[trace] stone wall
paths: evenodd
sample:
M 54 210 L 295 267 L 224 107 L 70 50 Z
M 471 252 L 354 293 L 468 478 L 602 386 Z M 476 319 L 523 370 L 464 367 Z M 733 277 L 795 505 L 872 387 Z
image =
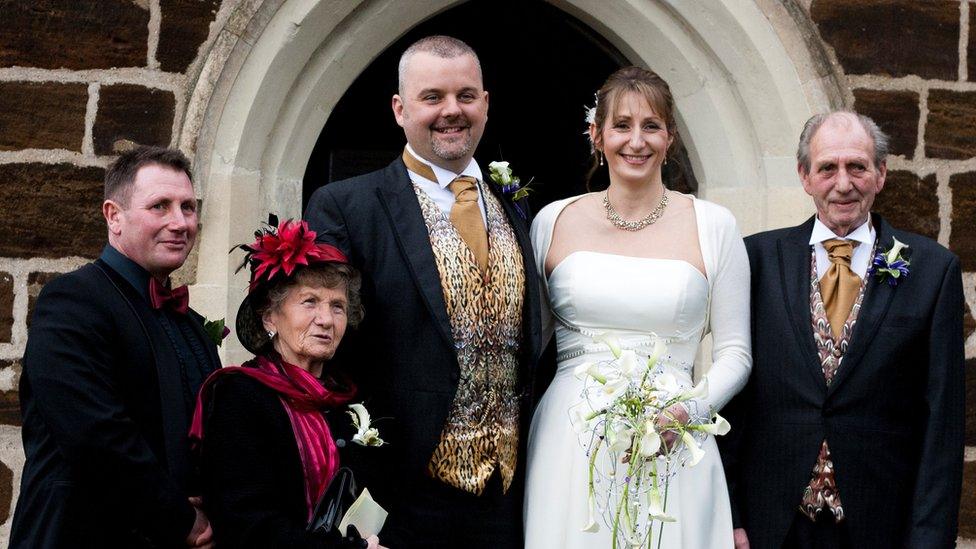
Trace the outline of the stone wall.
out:
M 0 198 L 13 214 L 0 217 L 0 539 L 6 539 L 23 459 L 16 391 L 32 305 L 45 282 L 97 256 L 105 240 L 105 228 L 98 214 L 104 170 L 124 142 L 194 147 L 195 139 L 182 139 L 189 98 L 202 74 L 220 74 L 214 66 L 203 72 L 204 57 L 225 23 L 245 27 L 228 15 L 238 5 L 259 5 L 264 0 L 33 0 L 29 2 L 0 0 Z M 973 0 L 783 0 L 783 4 L 814 23 L 831 66 L 847 84 L 845 103 L 875 118 L 893 136 L 888 183 L 876 206 L 894 225 L 933 237 L 962 257 L 967 305 L 965 321 L 967 369 L 967 442 L 966 485 L 960 535 L 976 540 L 976 284 L 976 36 L 970 39 L 976 19 Z
M 169 146 L 177 143 L 187 96 L 199 51 L 208 39 L 221 0 L 33 0 L 29 2 L 0 0 L 0 202 L 7 205 L 0 222 L 0 498 L 0 540 L 6 540 L 23 461 L 17 388 L 31 310 L 41 287 L 54 277 L 97 257 L 106 239 L 106 228 L 100 214 L 103 172 L 116 153 L 115 148 L 124 141 Z

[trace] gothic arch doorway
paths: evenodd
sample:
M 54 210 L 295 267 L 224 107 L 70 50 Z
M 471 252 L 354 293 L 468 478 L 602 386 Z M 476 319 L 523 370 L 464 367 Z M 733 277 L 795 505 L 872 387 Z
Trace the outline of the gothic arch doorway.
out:
M 401 153 L 404 141 L 402 130 L 394 121 L 389 102 L 397 87 L 397 64 L 401 53 L 419 37 L 444 33 L 462 39 L 478 52 L 490 98 L 489 121 L 476 156 L 484 169 L 489 161 L 506 159 L 524 180 L 534 176 L 532 204 L 538 209 L 554 200 L 586 191 L 584 176 L 590 161 L 588 140 L 585 136 L 584 105 L 592 105 L 594 92 L 611 72 L 633 62 L 597 32 L 568 13 L 542 1 L 510 0 L 473 0 L 447 10 L 419 24 L 394 42 L 366 68 L 338 101 L 312 151 L 304 176 L 303 209 L 314 189 L 328 183 L 384 167 Z M 690 164 L 685 161 L 683 169 L 670 169 L 670 186 L 686 192 L 698 190 Z M 604 188 L 605 171 L 595 176 L 591 188 Z M 472 24 L 481 21 L 505 21 L 498 25 Z

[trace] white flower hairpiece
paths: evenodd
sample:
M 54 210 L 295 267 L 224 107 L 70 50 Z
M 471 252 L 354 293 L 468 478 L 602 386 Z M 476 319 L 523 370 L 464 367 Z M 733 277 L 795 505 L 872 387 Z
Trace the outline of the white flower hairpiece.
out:
M 584 105 L 586 128 L 586 130 L 582 133 L 589 138 L 591 147 L 591 153 L 595 151 L 595 146 L 593 142 L 592 137 L 589 132 L 589 127 L 596 123 L 596 114 L 599 101 L 599 97 L 597 93 L 594 94 L 594 104 L 591 108 Z

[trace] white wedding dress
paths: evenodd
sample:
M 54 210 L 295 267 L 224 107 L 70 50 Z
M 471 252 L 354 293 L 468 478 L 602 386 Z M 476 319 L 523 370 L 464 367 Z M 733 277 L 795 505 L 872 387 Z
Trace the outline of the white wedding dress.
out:
M 558 364 L 555 377 L 535 411 L 528 439 L 527 479 L 524 509 L 526 549 L 598 549 L 611 547 L 611 531 L 599 516 L 600 531 L 593 533 L 580 531 L 588 522 L 588 465 L 586 452 L 570 422 L 569 409 L 581 400 L 583 384 L 572 372 L 580 362 L 611 359 L 607 345 L 593 342 L 592 335 L 611 332 L 623 345 L 646 357 L 651 332 L 664 339 L 668 348 L 662 360 L 683 386 L 691 388 L 695 357 L 702 337 L 711 330 L 713 340 L 712 365 L 705 376 L 708 380 L 708 395 L 696 405 L 702 410 L 718 410 L 745 385 L 751 365 L 749 325 L 749 268 L 746 253 L 731 213 L 718 205 L 694 199 L 701 250 L 707 276 L 685 261 L 643 258 L 587 251 L 572 252 L 545 278 L 545 265 L 556 217 L 576 197 L 552 203 L 538 213 L 532 227 L 532 238 L 543 288 L 555 319 Z M 709 435 L 702 446 L 706 455 L 695 467 L 681 469 L 670 482 L 666 511 L 678 521 L 664 525 L 661 548 L 718 549 L 733 547 L 730 505 L 721 460 L 714 439 Z M 658 547 L 658 522 L 654 527 L 654 547 Z

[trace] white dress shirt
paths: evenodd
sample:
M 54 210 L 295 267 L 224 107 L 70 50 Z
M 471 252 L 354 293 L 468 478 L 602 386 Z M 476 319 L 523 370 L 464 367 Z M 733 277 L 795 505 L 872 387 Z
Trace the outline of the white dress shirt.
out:
M 423 158 L 415 153 L 408 143 L 406 147 L 411 155 L 420 162 L 430 167 L 438 181 L 432 181 L 413 172 L 408 169 L 408 174 L 411 181 L 419 186 L 435 203 L 444 214 L 449 218 L 455 201 L 454 193 L 450 190 L 449 185 L 457 176 L 464 175 L 472 177 L 481 182 L 482 178 L 482 173 L 478 164 L 473 158 L 461 173 L 457 174 L 439 167 L 428 162 Z M 480 184 L 476 188 L 478 192 L 478 206 L 487 229 L 487 223 L 484 202 Z
M 822 241 L 836 238 L 855 241 L 860 243 L 854 247 L 851 262 L 851 270 L 861 278 L 864 279 L 870 265 L 876 236 L 876 232 L 870 222 L 870 218 L 845 237 L 839 237 L 816 217 L 810 240 L 810 244 L 814 246 L 816 257 L 816 264 L 818 280 L 823 277 L 831 265 L 827 252 Z

